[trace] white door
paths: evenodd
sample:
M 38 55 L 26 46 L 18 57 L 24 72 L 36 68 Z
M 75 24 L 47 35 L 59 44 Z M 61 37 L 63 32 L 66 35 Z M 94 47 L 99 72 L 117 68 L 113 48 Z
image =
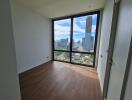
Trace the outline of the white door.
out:
M 120 100 L 120 95 L 122 87 L 122 83 L 123 83 L 124 76 L 127 60 L 129 50 L 130 42 L 132 34 L 132 0 L 122 0 L 121 2 L 119 16 L 117 29 L 117 33 L 115 43 L 113 57 L 113 61 L 111 69 L 109 84 L 108 91 L 107 100 Z

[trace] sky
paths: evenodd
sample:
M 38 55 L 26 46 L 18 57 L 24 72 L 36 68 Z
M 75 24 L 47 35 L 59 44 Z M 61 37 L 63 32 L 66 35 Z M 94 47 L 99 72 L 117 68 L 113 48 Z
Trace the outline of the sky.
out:
M 65 39 L 68 38 L 70 39 L 70 28 L 71 20 L 69 19 L 65 19 L 63 20 L 55 21 L 54 24 L 54 30 L 55 32 L 54 37 L 55 35 L 55 40 Z M 81 16 L 83 17 L 78 17 L 74 18 L 73 23 L 73 38 L 75 42 L 80 41 L 82 41 L 82 38 L 85 37 L 86 20 L 87 16 Z M 97 14 L 93 14 L 95 15 L 89 15 L 92 16 L 92 36 L 96 37 L 95 36 L 96 27 L 97 19 Z

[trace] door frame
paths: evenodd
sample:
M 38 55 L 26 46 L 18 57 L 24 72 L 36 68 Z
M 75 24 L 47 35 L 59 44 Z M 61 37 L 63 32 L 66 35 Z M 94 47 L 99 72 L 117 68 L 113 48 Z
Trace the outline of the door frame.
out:
M 97 45 L 98 33 L 99 26 L 100 14 L 100 10 L 95 11 L 89 12 L 78 14 L 67 16 L 57 18 L 53 18 L 52 21 L 52 59 L 53 61 L 57 61 L 69 63 L 80 65 L 91 67 L 95 67 L 96 52 Z M 72 42 L 73 36 L 73 20 L 75 17 L 79 17 L 89 15 L 94 15 L 92 14 L 97 14 L 97 17 L 96 30 L 95 42 L 94 49 L 94 53 L 92 52 L 84 52 L 76 51 L 72 51 L 72 44 L 73 40 Z M 69 51 L 67 50 L 54 50 L 54 21 L 63 20 L 64 19 L 71 19 L 71 24 L 70 28 L 71 26 L 70 37 L 70 50 Z M 88 65 L 77 63 L 75 63 L 71 61 L 72 55 L 72 53 L 77 53 L 86 54 L 90 54 L 94 55 L 93 64 L 94 65 Z M 70 54 L 70 62 L 65 61 L 57 60 L 54 59 L 54 51 L 67 52 L 71 53 Z
M 110 77 L 112 64 L 113 62 L 113 58 L 112 60 L 113 56 L 115 43 L 116 35 L 117 28 L 118 18 L 120 7 L 120 2 L 122 1 L 118 0 L 119 1 L 114 0 L 114 6 L 113 10 L 112 23 L 111 27 L 110 38 L 108 50 L 107 60 L 106 67 L 105 76 L 103 90 L 103 98 L 107 98 L 109 83 Z
M 121 91 L 120 100 L 124 100 L 126 90 L 128 79 L 128 78 L 130 71 L 131 65 L 132 61 L 131 63 L 132 55 L 132 36 L 131 39 L 129 50 L 127 61 L 125 73 L 123 81 L 122 90 Z

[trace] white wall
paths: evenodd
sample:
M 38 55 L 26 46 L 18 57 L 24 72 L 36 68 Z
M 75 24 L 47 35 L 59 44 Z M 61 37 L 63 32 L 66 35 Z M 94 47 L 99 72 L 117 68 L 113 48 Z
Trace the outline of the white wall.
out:
M 132 59 L 131 60 L 131 66 L 130 64 L 131 67 L 130 67 L 128 79 L 127 84 L 125 95 L 124 100 L 131 100 L 132 98 L 132 93 L 131 95 L 132 91 L 132 78 L 131 80 L 132 76 Z
M 114 50 L 113 57 L 113 63 L 112 65 L 110 78 L 108 92 L 108 96 L 107 100 L 119 100 L 120 98 L 121 91 L 124 77 L 127 61 L 128 55 L 130 44 L 132 33 L 132 19 L 131 21 L 132 15 L 132 0 L 122 0 L 121 2 L 119 16 L 118 20 L 117 31 Z M 130 98 L 129 100 L 131 100 Z
M 29 9 L 19 4 L 12 0 L 12 12 L 13 20 L 14 36 L 15 40 L 16 54 L 18 70 L 18 73 L 20 73 L 32 68 L 36 66 L 44 63 L 50 60 L 51 60 L 51 28 L 50 24 L 51 24 L 49 19 L 43 17 Z
M 9 0 L 0 0 L 0 100 L 21 100 L 20 97 L 20 92 L 18 79 L 16 67 L 15 49 L 14 46 L 13 33 L 11 19 L 10 7 Z
M 107 52 L 109 44 L 109 40 L 111 31 L 112 18 L 113 14 L 113 10 L 114 0 L 107 0 L 103 13 L 102 27 L 101 30 L 100 45 L 99 55 L 98 64 L 98 69 L 97 69 L 100 81 L 101 86 L 101 90 L 103 90 L 103 86 L 104 82 L 105 74 L 106 67 L 107 57 L 108 52 Z
M 95 68 L 99 67 L 98 66 L 98 60 L 99 56 L 100 42 L 101 33 L 102 21 L 103 13 L 103 9 L 100 9 L 100 17 L 99 22 L 98 35 L 97 41 L 96 54 L 95 64 Z

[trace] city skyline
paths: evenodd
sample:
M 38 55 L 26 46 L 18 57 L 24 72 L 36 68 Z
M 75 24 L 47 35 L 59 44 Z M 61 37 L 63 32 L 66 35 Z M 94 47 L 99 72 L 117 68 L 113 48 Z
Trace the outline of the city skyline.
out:
M 67 39 L 67 37 L 70 41 L 70 26 L 71 22 L 70 24 L 70 19 L 65 19 L 63 20 L 55 21 L 55 29 L 54 27 L 55 33 L 55 41 L 57 41 L 61 39 Z M 89 16 L 85 16 L 81 17 L 78 17 L 74 18 L 73 33 L 73 38 L 75 42 L 81 41 L 82 43 L 82 38 L 86 37 L 85 36 L 86 22 L 86 18 Z M 97 24 L 97 14 L 93 14 L 95 15 L 89 15 L 92 16 L 92 23 L 91 36 L 93 36 L 95 40 L 96 22 Z
M 96 28 L 97 16 L 95 15 L 90 16 L 92 15 L 88 16 L 86 16 L 74 18 L 73 23 L 73 36 L 72 40 L 73 40 L 72 44 L 72 49 L 75 51 L 87 51 L 92 52 L 94 51 L 95 35 Z M 70 21 L 71 23 L 70 19 L 65 19 L 63 20 L 55 21 L 55 35 L 54 33 L 55 37 L 54 36 L 55 40 L 55 49 L 62 50 L 60 49 L 65 50 L 69 50 L 70 48 Z M 69 32 L 69 34 L 66 33 Z M 56 39 L 57 38 L 59 39 Z
M 76 63 L 80 63 L 89 65 L 93 65 L 94 55 L 90 54 L 77 53 L 73 53 L 72 51 L 89 52 L 94 52 L 95 36 L 96 31 L 97 15 L 89 15 L 91 16 L 87 16 L 77 17 L 73 19 L 73 34 L 72 41 L 71 40 L 70 35 L 71 31 L 71 27 L 70 23 L 71 21 L 70 19 L 66 19 L 60 20 L 54 22 L 54 50 L 64 50 L 69 51 L 69 52 L 54 51 L 54 59 L 58 60 L 67 61 L 69 62 L 71 57 L 71 61 Z M 72 52 L 72 57 L 70 55 L 70 51 Z M 71 42 L 72 42 L 72 49 L 71 46 L 70 41 Z

